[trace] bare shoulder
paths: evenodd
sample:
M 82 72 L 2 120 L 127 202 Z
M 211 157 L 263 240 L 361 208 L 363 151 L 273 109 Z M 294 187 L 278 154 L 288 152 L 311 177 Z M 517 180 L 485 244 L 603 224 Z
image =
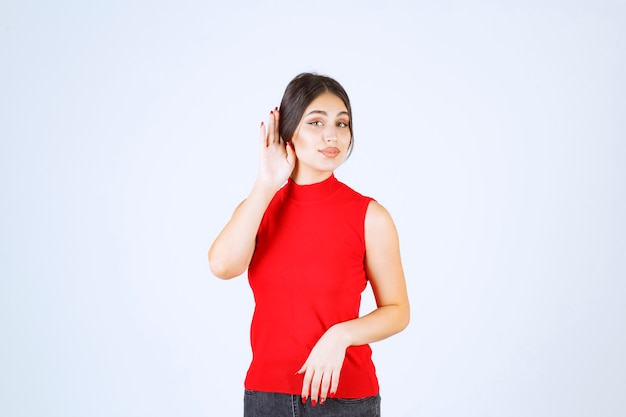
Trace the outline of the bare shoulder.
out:
M 373 199 L 369 204 L 366 213 L 365 220 L 365 224 L 366 232 L 369 228 L 372 231 L 381 228 L 383 229 L 391 227 L 395 230 L 395 226 L 392 218 L 390 214 L 385 207 Z

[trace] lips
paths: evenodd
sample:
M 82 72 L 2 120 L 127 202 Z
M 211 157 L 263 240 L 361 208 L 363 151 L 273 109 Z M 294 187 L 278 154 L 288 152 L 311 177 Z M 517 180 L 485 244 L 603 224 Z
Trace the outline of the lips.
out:
M 328 157 L 332 158 L 337 156 L 340 152 L 340 151 L 338 148 L 334 147 L 329 147 L 327 148 L 321 149 L 320 152 L 327 157 Z

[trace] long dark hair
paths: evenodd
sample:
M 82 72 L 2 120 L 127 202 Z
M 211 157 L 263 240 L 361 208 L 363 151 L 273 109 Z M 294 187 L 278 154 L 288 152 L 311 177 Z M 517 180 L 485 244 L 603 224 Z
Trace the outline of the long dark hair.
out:
M 349 114 L 350 144 L 348 150 L 348 156 L 351 154 L 354 142 L 351 107 L 348 95 L 342 86 L 335 80 L 327 76 L 310 73 L 301 73 L 294 78 L 286 87 L 280 106 L 280 120 L 279 133 L 285 142 L 291 141 L 306 109 L 317 97 L 326 92 L 333 94 L 342 100 L 346 107 Z

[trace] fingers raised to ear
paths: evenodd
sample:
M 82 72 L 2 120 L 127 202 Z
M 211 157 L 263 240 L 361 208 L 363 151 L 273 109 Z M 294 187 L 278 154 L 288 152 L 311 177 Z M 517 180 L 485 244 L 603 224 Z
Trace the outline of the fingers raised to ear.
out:
M 274 134 L 274 138 L 275 136 L 276 143 L 282 143 L 282 139 L 280 136 L 280 129 L 279 131 L 280 123 L 280 114 L 277 107 L 276 109 L 275 107 L 274 114 L 275 123 L 274 130 L 275 128 Z
M 268 124 L 269 138 L 269 144 L 274 143 L 279 144 L 281 140 L 279 133 L 279 115 L 277 110 L 271 110 Z
M 277 106 L 275 109 L 270 112 L 268 123 L 267 125 L 263 122 L 261 122 L 260 129 L 260 140 L 261 144 L 267 147 L 273 144 L 280 144 L 285 143 L 280 136 L 279 128 L 280 116 Z
M 296 164 L 295 163 L 296 155 L 295 151 L 291 142 L 287 143 L 285 143 L 285 145 L 287 156 L 287 160 L 290 165 Z
M 260 134 L 259 132 L 260 145 L 263 147 L 267 147 L 268 145 L 268 140 L 267 142 L 268 137 L 267 135 L 265 123 L 263 122 L 261 122 L 260 127 Z

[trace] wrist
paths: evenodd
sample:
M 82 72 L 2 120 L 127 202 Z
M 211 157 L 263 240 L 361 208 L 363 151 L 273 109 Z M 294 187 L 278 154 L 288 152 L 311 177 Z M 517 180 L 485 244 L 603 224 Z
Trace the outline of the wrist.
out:
M 352 338 L 347 323 L 339 323 L 332 326 L 329 330 L 331 334 L 338 342 L 340 344 L 345 348 L 347 348 L 352 345 Z
M 257 178 L 255 182 L 251 193 L 260 195 L 270 199 L 275 195 L 282 185 L 282 184 L 278 185 L 278 186 L 270 181 L 265 180 L 261 178 Z
M 274 178 L 267 178 L 260 174 L 256 179 L 254 184 L 254 188 L 258 188 L 261 191 L 274 194 L 282 187 L 285 181 L 281 181 L 277 182 Z

